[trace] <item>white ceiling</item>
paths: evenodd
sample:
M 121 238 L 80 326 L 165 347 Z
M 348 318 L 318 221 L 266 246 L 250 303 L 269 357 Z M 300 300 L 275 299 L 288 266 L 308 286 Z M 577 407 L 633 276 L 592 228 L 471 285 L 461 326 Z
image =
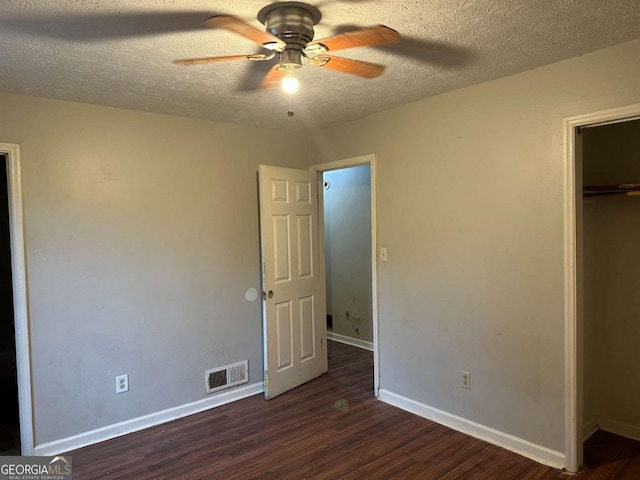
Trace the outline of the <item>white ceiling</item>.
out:
M 332 126 L 432 95 L 534 68 L 640 37 L 640 0 L 310 0 L 324 15 L 315 30 L 318 39 L 351 29 L 385 23 L 402 34 L 402 42 L 390 46 L 357 48 L 341 51 L 338 55 L 388 65 L 384 75 L 368 80 L 307 65 L 300 72 L 301 89 L 293 98 L 294 118 L 288 118 L 289 98 L 279 90 L 255 90 L 267 65 L 245 60 L 187 67 L 174 65 L 171 60 L 192 57 L 255 53 L 266 51 L 229 31 L 206 29 L 202 22 L 214 14 L 233 14 L 262 29 L 255 14 L 270 1 L 200 0 L 6 0 L 0 1 L 0 87 L 2 91 L 266 127 Z

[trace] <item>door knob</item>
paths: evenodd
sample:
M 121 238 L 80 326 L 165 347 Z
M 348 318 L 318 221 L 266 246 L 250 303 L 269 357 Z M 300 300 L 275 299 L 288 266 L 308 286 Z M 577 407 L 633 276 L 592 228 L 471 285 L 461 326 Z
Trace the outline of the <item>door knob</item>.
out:
M 268 298 L 272 298 L 273 296 L 273 291 L 271 290 L 269 290 L 268 295 L 267 293 Z

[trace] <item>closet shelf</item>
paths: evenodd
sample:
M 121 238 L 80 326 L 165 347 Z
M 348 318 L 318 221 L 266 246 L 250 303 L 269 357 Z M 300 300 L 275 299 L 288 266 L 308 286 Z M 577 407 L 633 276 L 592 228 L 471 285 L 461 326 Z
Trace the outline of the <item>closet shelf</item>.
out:
M 609 185 L 605 185 L 583 186 L 583 196 L 607 195 L 620 194 L 625 194 L 633 196 L 640 196 L 640 183 L 628 183 L 630 184 Z

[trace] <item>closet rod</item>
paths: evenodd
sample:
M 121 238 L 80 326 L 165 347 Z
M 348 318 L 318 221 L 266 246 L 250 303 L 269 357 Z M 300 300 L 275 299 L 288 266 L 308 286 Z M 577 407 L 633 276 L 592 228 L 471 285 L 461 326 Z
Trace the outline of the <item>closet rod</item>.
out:
M 628 183 L 630 184 L 606 185 L 596 185 L 583 187 L 583 195 L 586 196 L 602 195 L 625 194 L 631 196 L 640 196 L 640 183 Z

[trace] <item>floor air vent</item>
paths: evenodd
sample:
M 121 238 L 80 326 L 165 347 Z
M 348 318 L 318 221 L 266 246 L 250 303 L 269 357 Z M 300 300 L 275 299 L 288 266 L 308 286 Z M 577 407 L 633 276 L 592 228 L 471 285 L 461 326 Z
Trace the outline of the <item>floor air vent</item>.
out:
M 206 392 L 207 394 L 249 382 L 248 381 L 248 360 L 221 367 L 205 371 Z

